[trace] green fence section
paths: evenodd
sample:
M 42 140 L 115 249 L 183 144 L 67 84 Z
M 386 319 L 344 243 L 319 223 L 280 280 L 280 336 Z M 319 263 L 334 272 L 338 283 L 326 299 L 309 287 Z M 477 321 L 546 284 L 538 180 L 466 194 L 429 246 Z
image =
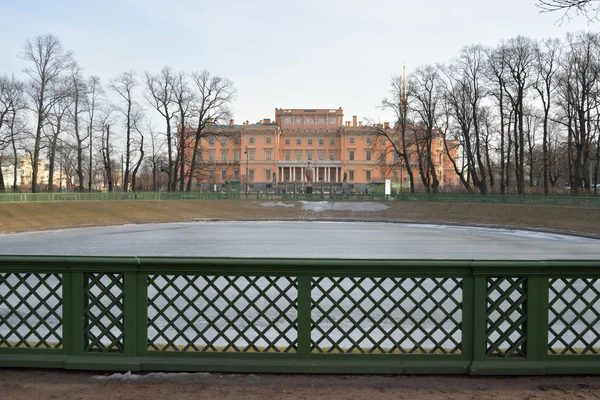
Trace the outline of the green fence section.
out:
M 567 206 L 588 207 L 600 207 L 600 196 L 553 196 L 515 195 L 486 195 L 452 194 L 448 193 L 432 194 L 423 193 L 413 194 L 407 193 L 390 196 L 369 194 L 315 193 L 241 193 L 237 190 L 227 192 L 86 192 L 60 192 L 38 193 L 0 193 L 0 203 L 27 202 L 84 201 L 139 201 L 162 200 L 256 200 L 291 201 L 396 201 L 431 202 L 479 203 L 502 204 L 521 204 Z
M 493 374 L 600 374 L 600 261 L 485 261 L 310 259 L 33 257 L 0 256 L 0 367 L 36 367 L 96 370 L 132 370 L 318 373 Z

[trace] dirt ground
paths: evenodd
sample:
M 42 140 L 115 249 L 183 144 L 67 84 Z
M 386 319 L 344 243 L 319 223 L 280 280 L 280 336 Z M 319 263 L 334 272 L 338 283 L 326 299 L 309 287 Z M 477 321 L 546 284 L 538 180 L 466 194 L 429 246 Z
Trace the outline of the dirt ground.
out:
M 390 208 L 380 211 L 370 211 L 354 212 L 329 210 L 320 212 L 306 211 L 299 202 L 287 202 L 293 207 L 264 207 L 265 201 L 248 200 L 228 201 L 146 201 L 23 203 L 0 203 L 0 233 L 5 233 L 75 227 L 157 222 L 175 222 L 201 220 L 356 220 L 398 222 L 442 223 L 526 228 L 568 233 L 575 233 L 600 238 L 600 209 L 594 208 L 543 206 L 409 202 L 396 202 L 382 203 Z
M 312 400 L 323 399 L 375 399 L 379 400 L 396 399 L 508 399 L 600 399 L 600 379 L 588 376 L 568 377 L 474 377 L 452 376 L 374 376 L 314 375 L 194 374 L 157 374 L 125 376 L 84 372 L 66 372 L 50 370 L 34 370 L 0 369 L 0 398 L 9 400 L 76 399 L 80 400 L 103 399 L 125 400 L 132 399 L 159 400 L 166 399 L 308 399 Z
M 579 376 L 571 377 L 503 377 L 421 376 L 270 375 L 238 374 L 135 374 L 131 376 L 119 374 L 46 370 L 0 369 L 0 399 L 30 400 L 53 399 L 220 399 L 375 399 L 379 400 L 394 399 L 593 399 L 600 399 L 600 377 Z M 390 207 L 382 211 L 356 212 L 331 210 L 318 212 L 304 210 L 300 203 L 294 202 L 294 206 L 264 206 L 263 201 L 186 201 L 22 203 L 0 204 L 0 232 L 5 233 L 74 227 L 159 222 L 173 222 L 203 220 L 351 220 L 460 224 L 521 228 L 577 234 L 600 238 L 600 209 L 539 206 L 437 203 L 384 203 Z

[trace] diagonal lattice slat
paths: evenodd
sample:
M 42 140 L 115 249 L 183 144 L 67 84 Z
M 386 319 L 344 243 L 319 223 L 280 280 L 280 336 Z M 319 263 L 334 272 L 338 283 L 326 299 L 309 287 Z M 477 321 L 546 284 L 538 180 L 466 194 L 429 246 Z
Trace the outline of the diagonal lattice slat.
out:
M 297 352 L 297 278 L 281 277 L 166 275 L 150 275 L 148 289 L 148 346 L 150 350 L 159 351 L 273 352 Z
M 85 301 L 84 312 L 85 318 L 84 335 L 86 352 L 124 352 L 124 283 L 123 274 L 86 273 L 84 291 Z
M 62 348 L 63 342 L 62 331 L 63 327 L 62 310 L 62 274 L 14 273 L 0 273 L 0 347 L 55 348 Z
M 584 354 L 600 354 L 600 279 L 591 279 L 562 278 L 558 279 L 550 279 L 549 286 L 549 312 L 548 353 L 565 355 Z
M 496 357 L 526 357 L 526 304 L 527 300 L 526 285 L 527 279 L 523 277 L 489 277 L 487 283 L 486 331 L 486 355 Z
M 462 278 L 399 278 L 319 277 L 312 279 L 311 346 L 313 352 L 332 353 L 444 353 L 457 354 L 461 353 L 462 337 Z

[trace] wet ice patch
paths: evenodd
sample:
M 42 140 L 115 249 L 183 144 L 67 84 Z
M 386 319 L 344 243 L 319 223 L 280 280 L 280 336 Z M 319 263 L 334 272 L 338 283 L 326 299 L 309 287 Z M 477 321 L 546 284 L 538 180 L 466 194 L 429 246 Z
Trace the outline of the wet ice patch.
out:
M 302 209 L 305 210 L 314 212 L 333 211 L 367 212 L 374 212 L 386 210 L 390 207 L 381 203 L 363 202 L 330 202 L 326 201 L 318 202 L 312 202 L 302 201 Z
M 265 203 L 260 203 L 261 206 L 266 207 L 294 207 L 294 204 L 285 203 L 281 202 L 263 202 Z

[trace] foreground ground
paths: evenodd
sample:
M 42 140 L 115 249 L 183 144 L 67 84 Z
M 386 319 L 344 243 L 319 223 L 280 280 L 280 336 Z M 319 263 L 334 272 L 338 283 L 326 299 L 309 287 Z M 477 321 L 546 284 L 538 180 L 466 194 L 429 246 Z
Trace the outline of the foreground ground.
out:
M 307 210 L 298 202 L 285 203 L 289 207 L 279 206 L 267 207 L 269 202 L 247 200 L 225 201 L 213 201 L 145 201 L 26 203 L 0 204 L 0 233 L 4 233 L 77 227 L 159 222 L 175 222 L 201 220 L 359 220 L 395 222 L 419 222 L 532 228 L 567 233 L 577 233 L 600 238 L 600 209 L 591 208 L 517 205 L 400 202 L 382 203 L 389 207 L 379 211 Z
M 246 374 L 242 375 L 222 374 L 184 374 L 116 375 L 81 372 L 64 372 L 48 370 L 0 370 L 0 398 L 13 400 L 48 399 L 112 399 L 116 400 L 135 399 L 156 400 L 161 399 L 242 399 L 246 400 L 263 399 L 375 399 L 379 400 L 396 399 L 507 399 L 596 399 L 600 397 L 600 380 L 595 377 L 497 377 L 425 376 L 266 375 Z

